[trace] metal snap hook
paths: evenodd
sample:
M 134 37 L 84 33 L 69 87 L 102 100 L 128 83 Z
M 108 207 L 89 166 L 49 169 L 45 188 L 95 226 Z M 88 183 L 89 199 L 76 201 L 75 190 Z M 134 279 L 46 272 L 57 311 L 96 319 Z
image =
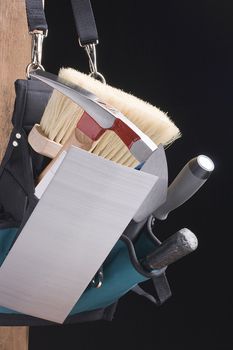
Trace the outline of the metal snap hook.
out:
M 106 84 L 106 81 L 104 77 L 101 73 L 98 72 L 97 65 L 96 45 L 97 44 L 88 44 L 84 46 L 84 47 L 88 57 L 89 61 L 90 74 L 89 75 L 94 78 L 101 81 L 104 84 Z
M 26 75 L 29 80 L 30 78 L 30 73 L 34 71 L 39 70 L 45 71 L 44 67 L 40 64 L 31 63 L 27 65 L 26 70 Z
M 93 72 L 97 72 L 97 62 L 96 49 L 96 45 L 94 44 L 88 44 L 84 46 L 84 47 L 89 59 L 89 63 L 90 71 Z
M 96 80 L 100 80 L 103 84 L 106 84 L 106 81 L 104 77 L 101 73 L 97 72 L 92 72 L 88 75 L 90 76 L 96 79 Z
M 26 75 L 29 80 L 30 78 L 30 72 L 34 71 L 39 69 L 44 71 L 44 68 L 41 63 L 42 59 L 42 53 L 43 41 L 44 39 L 47 35 L 47 30 L 45 34 L 44 32 L 40 31 L 35 30 L 35 31 L 29 33 L 32 35 L 31 64 L 30 62 L 26 68 Z

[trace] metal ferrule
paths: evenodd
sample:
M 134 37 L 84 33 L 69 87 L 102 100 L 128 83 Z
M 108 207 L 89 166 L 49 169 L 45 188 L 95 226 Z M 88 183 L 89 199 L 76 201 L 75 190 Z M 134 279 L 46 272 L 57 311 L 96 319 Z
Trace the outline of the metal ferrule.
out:
M 188 164 L 190 170 L 194 176 L 200 179 L 202 179 L 204 180 L 208 178 L 214 169 L 214 164 L 210 158 L 204 155 L 200 155 L 197 157 L 192 159 Z

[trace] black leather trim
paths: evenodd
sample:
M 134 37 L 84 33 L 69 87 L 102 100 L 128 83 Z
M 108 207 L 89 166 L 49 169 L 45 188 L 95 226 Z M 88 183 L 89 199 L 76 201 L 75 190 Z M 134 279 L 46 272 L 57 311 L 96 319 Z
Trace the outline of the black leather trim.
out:
M 23 314 L 0 314 L 0 326 L 42 326 L 57 325 L 61 326 L 65 324 L 71 324 L 85 322 L 96 321 L 101 320 L 112 321 L 114 313 L 116 309 L 117 303 L 115 303 L 103 309 L 104 308 L 91 311 L 84 312 L 74 315 L 68 317 L 62 325 L 54 322 L 48 321 L 42 319 L 27 315 Z

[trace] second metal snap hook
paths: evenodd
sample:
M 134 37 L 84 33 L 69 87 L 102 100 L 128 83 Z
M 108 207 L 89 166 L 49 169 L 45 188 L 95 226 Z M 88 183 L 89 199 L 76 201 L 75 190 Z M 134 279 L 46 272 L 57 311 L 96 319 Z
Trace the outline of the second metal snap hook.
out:
M 90 76 L 96 79 L 101 81 L 104 84 L 106 84 L 106 81 L 104 77 L 101 73 L 98 72 L 97 65 L 96 45 L 97 44 L 88 44 L 84 46 L 87 56 L 88 54 L 90 73 L 91 71 Z

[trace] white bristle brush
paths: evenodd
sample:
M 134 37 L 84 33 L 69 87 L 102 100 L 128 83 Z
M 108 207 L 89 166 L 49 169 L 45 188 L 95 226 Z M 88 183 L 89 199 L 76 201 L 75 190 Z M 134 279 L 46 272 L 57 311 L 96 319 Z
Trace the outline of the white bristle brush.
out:
M 76 145 L 89 151 L 95 154 L 124 165 L 134 167 L 138 162 L 131 154 L 120 138 L 111 131 L 106 131 L 102 137 L 94 143 L 90 143 L 90 139 L 81 134 L 74 136 L 74 131 L 78 122 L 84 111 L 67 97 L 56 91 L 54 91 L 49 101 L 42 118 L 40 124 L 34 127 L 29 135 L 29 142 L 36 151 L 52 158 L 57 155 L 59 149 L 66 143 L 66 148 L 78 138 Z M 157 144 L 161 143 L 165 146 L 167 146 L 180 136 L 179 130 L 166 114 L 150 104 L 134 96 L 112 87 L 104 84 L 85 74 L 70 68 L 64 68 L 59 71 L 59 76 L 93 93 L 108 104 L 111 105 L 122 113 Z M 49 152 L 42 147 L 43 141 L 49 148 Z

